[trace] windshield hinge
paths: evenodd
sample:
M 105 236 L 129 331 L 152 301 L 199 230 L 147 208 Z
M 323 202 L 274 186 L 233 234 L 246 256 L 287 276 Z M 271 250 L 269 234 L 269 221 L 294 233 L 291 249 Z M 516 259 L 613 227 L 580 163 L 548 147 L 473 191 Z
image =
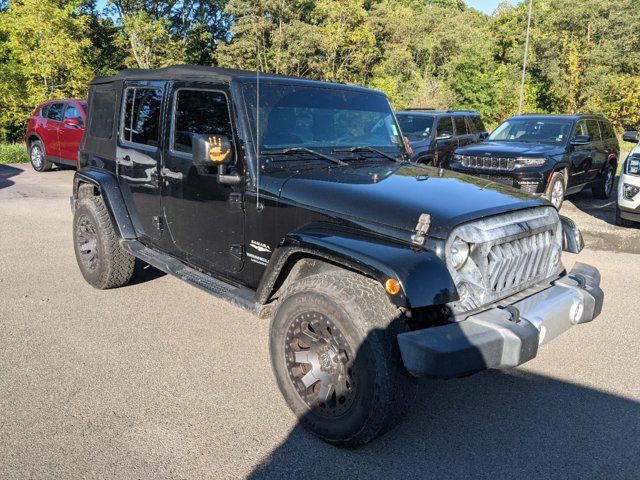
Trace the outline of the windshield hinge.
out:
M 421 246 L 423 245 L 431 223 L 431 218 L 429 214 L 423 212 L 420 216 L 417 224 L 415 230 L 415 234 L 410 237 L 413 243 Z

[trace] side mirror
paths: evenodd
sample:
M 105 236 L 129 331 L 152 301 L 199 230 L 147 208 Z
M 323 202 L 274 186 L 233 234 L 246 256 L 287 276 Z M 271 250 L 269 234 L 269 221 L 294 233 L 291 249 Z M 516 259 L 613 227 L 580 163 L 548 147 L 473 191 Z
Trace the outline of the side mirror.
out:
M 592 141 L 590 135 L 578 135 L 576 136 L 575 136 L 571 143 L 571 145 L 576 146 L 580 146 L 588 144 Z
M 241 176 L 237 174 L 227 174 L 227 166 L 233 162 L 233 145 L 230 139 L 224 135 L 204 134 L 195 134 L 192 138 L 192 158 L 193 164 L 197 167 L 208 167 L 217 166 L 218 182 L 223 184 L 236 185 L 241 182 Z
M 563 251 L 566 251 L 570 253 L 579 253 L 584 247 L 584 242 L 580 231 L 575 222 L 567 217 L 561 215 L 560 218 L 563 234 Z
M 75 128 L 79 128 L 82 126 L 82 122 L 80 119 L 76 118 L 66 118 L 63 123 L 67 126 Z
M 482 132 L 481 134 L 480 132 L 479 139 L 482 141 L 486 140 L 489 136 L 489 133 L 487 132 Z
M 639 131 L 626 131 L 623 135 L 623 141 L 629 142 L 632 143 L 639 143 L 640 141 L 640 136 L 638 132 Z
M 442 140 L 449 139 L 453 137 L 453 133 L 448 131 L 443 131 L 438 134 L 436 138 L 438 140 Z

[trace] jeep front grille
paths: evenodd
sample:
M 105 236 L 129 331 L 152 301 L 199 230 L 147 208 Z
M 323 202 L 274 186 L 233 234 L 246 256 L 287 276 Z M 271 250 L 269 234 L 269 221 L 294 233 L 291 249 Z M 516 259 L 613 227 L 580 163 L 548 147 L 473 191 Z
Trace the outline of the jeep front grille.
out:
M 470 256 L 464 265 L 457 271 L 447 262 L 461 299 L 448 305 L 456 315 L 481 308 L 552 278 L 559 273 L 562 268 L 560 257 L 562 246 L 562 231 L 557 211 L 549 206 L 504 214 L 461 225 L 453 230 L 445 248 L 447 253 L 455 238 L 459 238 L 470 244 Z
M 465 167 L 485 169 L 502 170 L 515 170 L 515 158 L 494 157 L 470 156 L 463 155 L 459 157 L 461 162 Z
M 487 260 L 487 285 L 493 293 L 512 289 L 528 283 L 530 279 L 537 278 L 547 273 L 550 257 L 553 250 L 553 233 L 550 229 L 530 236 L 495 245 L 490 248 Z

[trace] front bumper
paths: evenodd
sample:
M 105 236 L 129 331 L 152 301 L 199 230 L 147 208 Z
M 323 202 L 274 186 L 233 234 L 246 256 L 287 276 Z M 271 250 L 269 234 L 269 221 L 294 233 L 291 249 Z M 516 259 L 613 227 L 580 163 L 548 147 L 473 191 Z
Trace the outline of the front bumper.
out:
M 405 367 L 412 375 L 420 377 L 445 378 L 465 376 L 486 369 L 501 369 L 514 367 L 529 361 L 537 355 L 538 346 L 548 342 L 563 333 L 574 325 L 589 322 L 600 314 L 604 296 L 600 286 L 600 275 L 597 269 L 588 265 L 577 263 L 569 274 L 557 280 L 548 288 L 505 307 L 496 307 L 471 316 L 463 321 L 443 326 L 409 332 L 398 335 L 399 346 Z
M 640 188 L 640 176 L 622 173 L 620 176 L 618 184 L 618 207 L 620 211 L 620 215 L 624 218 L 633 221 L 640 222 L 640 193 L 636 194 L 632 199 L 626 198 L 623 193 L 625 184 L 632 185 Z

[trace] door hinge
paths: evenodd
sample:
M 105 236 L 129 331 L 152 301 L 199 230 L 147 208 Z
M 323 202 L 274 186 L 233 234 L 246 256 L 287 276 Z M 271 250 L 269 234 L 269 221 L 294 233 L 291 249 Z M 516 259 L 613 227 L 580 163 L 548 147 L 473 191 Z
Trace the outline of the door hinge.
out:
M 152 221 L 153 226 L 157 229 L 155 230 L 162 230 L 163 228 L 163 221 L 161 217 L 159 216 L 153 216 Z
M 240 244 L 233 244 L 231 245 L 230 246 L 230 254 L 234 257 L 239 260 L 242 260 L 244 253 L 244 247 Z
M 241 192 L 233 192 L 231 193 L 230 193 L 228 198 L 230 206 L 233 209 L 241 209 L 243 204 L 243 196 Z

